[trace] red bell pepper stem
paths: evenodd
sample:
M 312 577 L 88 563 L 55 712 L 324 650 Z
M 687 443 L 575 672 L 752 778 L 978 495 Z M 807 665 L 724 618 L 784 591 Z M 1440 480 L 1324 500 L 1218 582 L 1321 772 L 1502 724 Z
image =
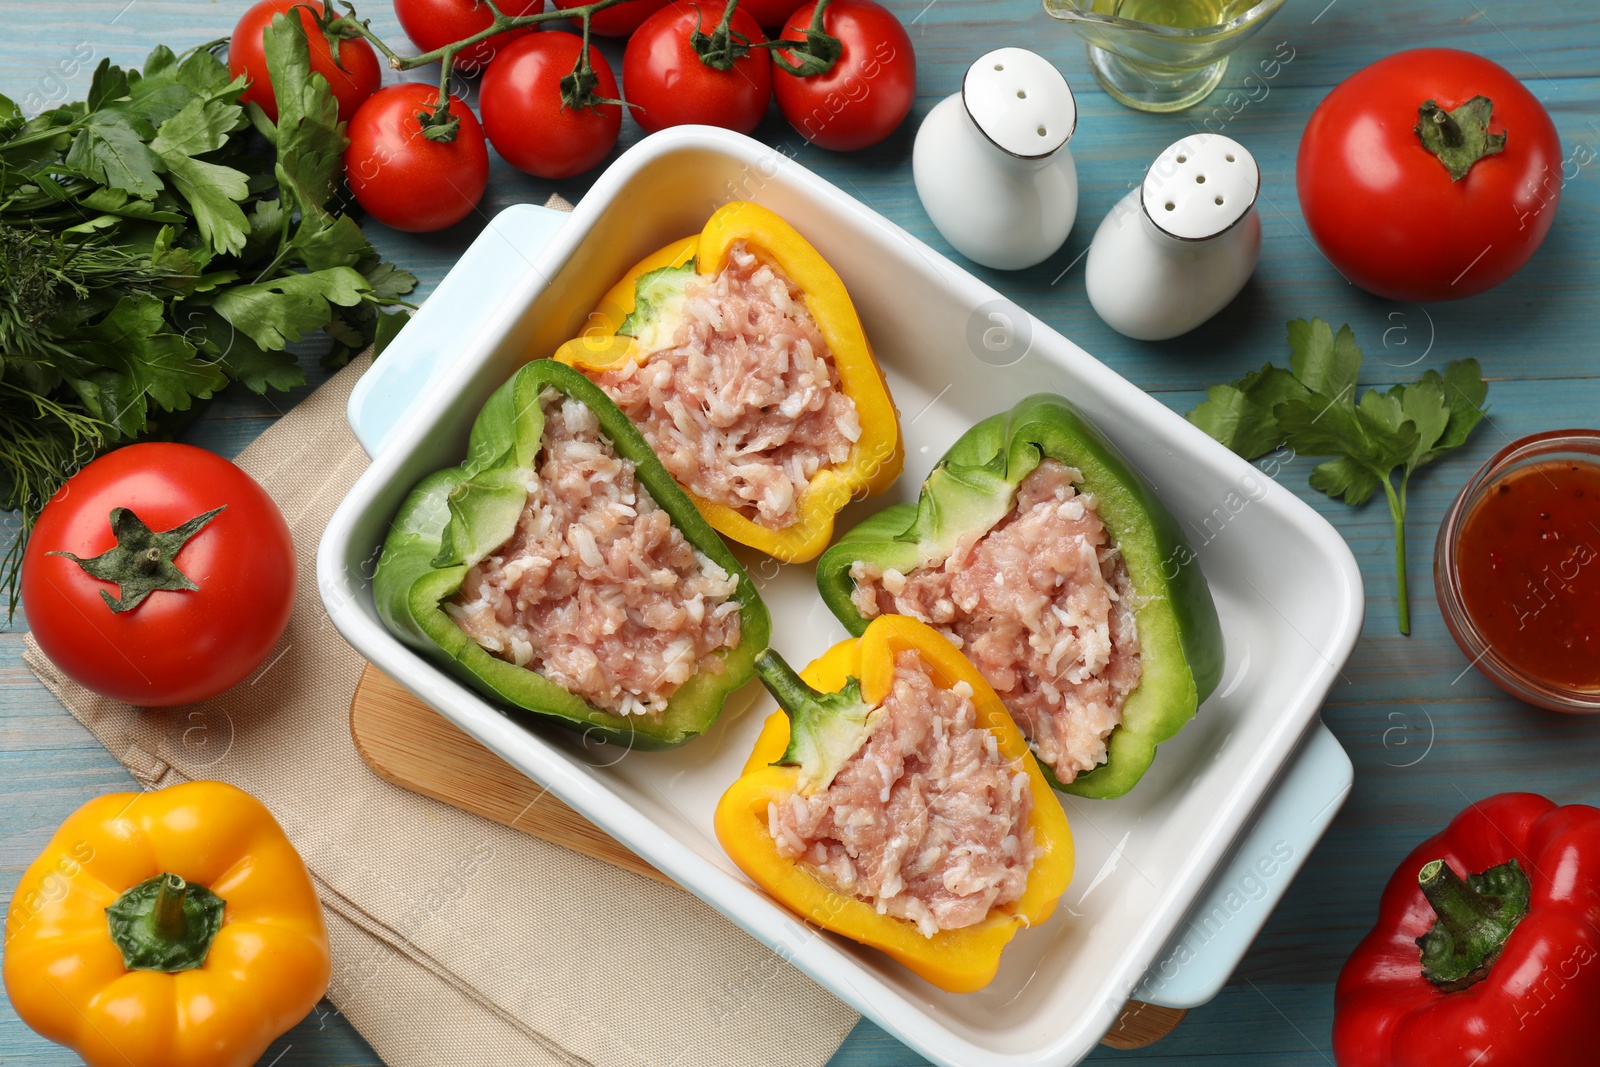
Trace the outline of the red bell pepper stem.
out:
M 1421 867 L 1417 882 L 1439 921 L 1417 941 L 1422 951 L 1421 968 L 1424 977 L 1446 991 L 1462 990 L 1482 980 L 1499 955 L 1509 935 L 1528 911 L 1529 882 L 1515 859 L 1463 880 L 1445 861 L 1436 859 Z

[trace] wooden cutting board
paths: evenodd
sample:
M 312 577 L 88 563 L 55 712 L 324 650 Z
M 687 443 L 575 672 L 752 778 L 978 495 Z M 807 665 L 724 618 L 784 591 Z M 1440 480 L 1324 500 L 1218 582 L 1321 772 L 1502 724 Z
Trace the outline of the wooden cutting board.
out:
M 370 664 L 365 669 L 352 701 L 350 721 L 354 744 L 364 761 L 381 777 L 400 786 L 635 873 L 673 885 L 669 879 L 458 728 Z M 1117 1049 L 1139 1048 L 1154 1043 L 1176 1027 L 1186 1012 L 1131 1000 L 1102 1043 Z

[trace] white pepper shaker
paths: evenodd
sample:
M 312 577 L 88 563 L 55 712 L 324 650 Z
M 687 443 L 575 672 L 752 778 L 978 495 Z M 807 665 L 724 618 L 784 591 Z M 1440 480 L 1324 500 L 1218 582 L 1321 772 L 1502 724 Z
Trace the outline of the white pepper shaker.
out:
M 1090 246 L 1085 271 L 1088 297 L 1099 316 L 1117 332 L 1141 340 L 1164 340 L 1190 331 L 1215 315 L 1239 293 L 1257 265 L 1262 227 L 1255 206 L 1260 184 L 1260 169 L 1249 152 L 1229 137 L 1202 133 L 1183 138 L 1163 151 L 1148 170 L 1142 185 L 1125 196 L 1103 220 Z
M 960 91 L 936 104 L 919 128 L 912 157 L 916 190 L 931 220 L 951 245 L 971 260 L 992 268 L 1014 270 L 1040 263 L 1063 245 L 1073 225 L 1079 199 L 1075 164 L 1067 146 L 1078 118 L 1073 93 L 1060 72 L 1043 57 L 1026 49 L 1007 47 L 985 54 L 968 67 Z

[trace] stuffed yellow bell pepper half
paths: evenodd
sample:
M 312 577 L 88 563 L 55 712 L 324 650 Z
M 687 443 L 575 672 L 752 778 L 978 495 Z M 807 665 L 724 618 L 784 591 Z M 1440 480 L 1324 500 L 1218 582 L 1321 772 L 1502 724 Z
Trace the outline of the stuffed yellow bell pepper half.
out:
M 850 297 L 837 273 L 792 226 L 763 206 L 734 201 L 714 213 L 700 234 L 673 243 L 642 260 L 605 295 L 581 336 L 563 345 L 554 356 L 591 377 L 632 420 L 711 526 L 724 535 L 788 563 L 812 560 L 828 545 L 837 511 L 852 498 L 884 491 L 901 472 L 903 453 L 897 414 Z
M 770 650 L 758 660 L 758 671 L 782 707 L 767 720 L 742 776 L 724 794 L 714 815 L 717 838 L 740 869 L 778 901 L 811 922 L 885 953 L 947 992 L 970 992 L 986 986 L 996 975 L 1002 951 L 1018 930 L 1047 920 L 1072 878 L 1074 849 L 1066 817 L 1017 728 L 981 674 L 936 630 L 907 616 L 882 616 L 871 623 L 860 638 L 840 642 L 797 676 Z
M 43 1036 L 76 1051 L 90 1067 L 251 1067 L 275 1038 L 299 1022 L 325 993 L 331 974 L 329 943 L 321 907 L 307 868 L 269 811 L 257 800 L 225 782 L 193 782 L 153 792 L 111 794 L 92 800 L 68 818 L 22 877 L 7 913 L 3 984 L 20 1019 Z

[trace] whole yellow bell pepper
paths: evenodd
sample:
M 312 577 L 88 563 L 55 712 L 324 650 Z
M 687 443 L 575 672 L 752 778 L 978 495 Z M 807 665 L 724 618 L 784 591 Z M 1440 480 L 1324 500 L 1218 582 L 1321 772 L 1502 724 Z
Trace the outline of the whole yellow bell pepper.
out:
M 42 1036 L 75 1050 L 90 1067 L 251 1067 L 276 1037 L 300 1021 L 326 991 L 332 968 L 322 908 L 305 865 L 269 811 L 250 795 L 226 783 L 201 781 L 152 792 L 110 794 L 90 801 L 68 818 L 21 879 L 7 915 L 3 983 L 19 1018 Z
M 754 522 L 737 509 L 689 494 L 708 523 L 723 535 L 788 563 L 813 560 L 829 543 L 836 513 L 854 497 L 872 495 L 887 489 L 902 471 L 903 450 L 897 413 L 849 295 L 837 273 L 795 229 L 773 212 L 752 202 L 729 202 L 713 214 L 699 235 L 676 241 L 642 260 L 605 294 L 581 336 L 564 344 L 553 356 L 592 377 L 629 362 L 651 358 L 637 339 L 619 331 L 636 309 L 639 279 L 648 273 L 693 262 L 696 275 L 713 276 L 724 270 L 732 247 L 739 242 L 781 270 L 803 294 L 806 306 L 830 348 L 842 392 L 855 403 L 862 431 L 848 463 L 819 470 L 797 500 L 795 523 L 776 531 Z
M 935 986 L 951 992 L 971 992 L 985 987 L 996 975 L 1002 950 L 1019 929 L 1045 922 L 1072 879 L 1074 848 L 1066 817 L 1021 734 L 995 693 L 972 664 L 936 630 L 908 616 L 886 615 L 874 619 L 860 638 L 839 642 L 797 676 L 771 651 L 758 662 L 758 670 L 783 707 L 768 718 L 741 776 L 722 796 L 713 818 L 717 838 L 738 867 L 779 902 L 814 923 L 863 944 L 880 949 Z M 893 685 L 896 652 L 915 649 L 938 687 L 948 688 L 963 680 L 972 687 L 979 724 L 994 734 L 1001 757 L 1023 761 L 1032 794 L 1031 826 L 1036 852 L 1023 895 L 1013 903 L 996 908 L 980 923 L 923 936 L 914 922 L 879 913 L 871 903 L 835 892 L 803 866 L 780 853 L 768 830 L 768 808 L 797 792 L 825 787 L 839 767 L 866 740 L 866 713 L 881 703 Z

